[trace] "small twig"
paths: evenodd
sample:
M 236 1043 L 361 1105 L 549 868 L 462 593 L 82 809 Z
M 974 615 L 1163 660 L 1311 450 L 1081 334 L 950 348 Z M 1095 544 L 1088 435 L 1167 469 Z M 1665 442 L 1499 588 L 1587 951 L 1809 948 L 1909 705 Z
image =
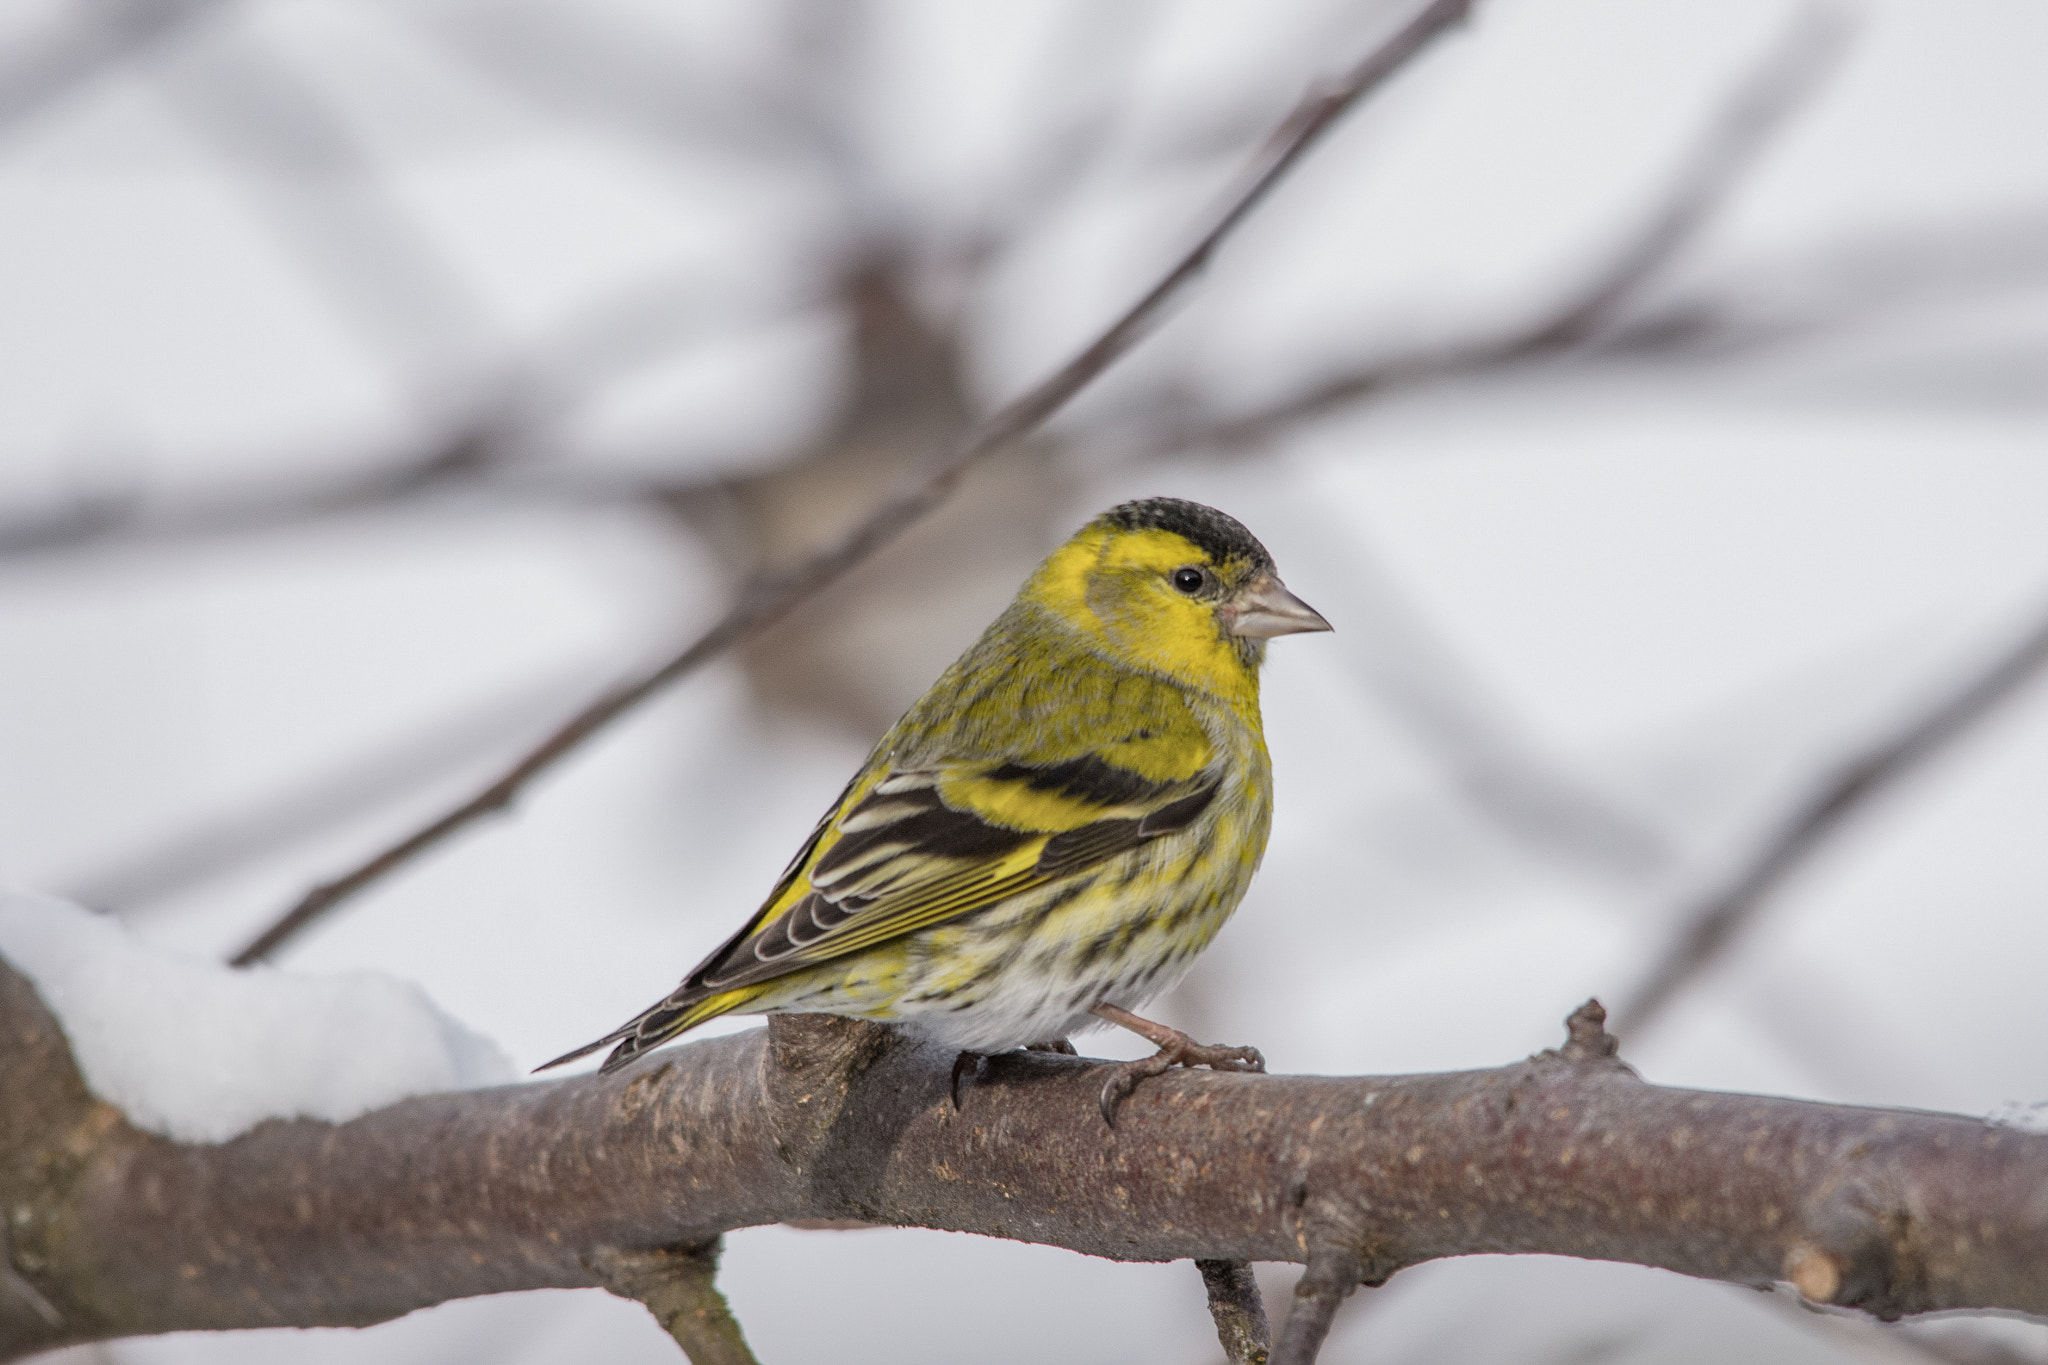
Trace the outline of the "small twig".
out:
M 1740 933 L 1752 924 L 1773 893 L 1823 846 L 1849 816 L 1917 769 L 2012 697 L 2048 665 L 2048 610 L 2043 610 L 2010 646 L 1917 716 L 1821 778 L 1803 802 L 1744 859 L 1730 881 L 1678 917 L 1679 929 L 1617 1016 L 1616 1033 L 1639 1033 L 1660 1016 L 1680 991 L 1720 958 Z
M 1340 652 L 1361 682 L 1447 772 L 1458 793 L 1503 833 L 1540 855 L 1627 878 L 1638 878 L 1673 861 L 1668 842 L 1651 824 L 1623 810 L 1541 750 L 1405 594 L 1356 533 L 1332 521 L 1324 535 L 1306 537 L 1313 569 L 1352 586 Z M 1312 527 L 1318 514 L 1310 507 L 1296 510 Z
M 821 300 L 805 289 L 743 311 L 697 283 L 659 274 L 640 278 L 577 311 L 535 346 L 495 366 L 495 373 L 473 385 L 479 397 L 469 410 L 441 423 L 416 449 L 331 476 L 253 481 L 156 498 L 144 487 L 104 489 L 47 510 L 0 510 L 0 560 L 72 551 L 108 544 L 151 544 L 255 534 L 405 506 L 436 495 L 473 495 L 554 505 L 614 505 L 665 501 L 719 487 L 718 478 L 674 473 L 623 476 L 547 466 L 553 435 L 568 415 L 608 382 L 678 348 L 727 334 L 728 326 L 756 326 L 815 307 Z
M 335 905 L 482 817 L 507 808 L 527 783 L 641 702 L 772 623 L 865 559 L 942 502 L 968 466 L 1030 433 L 1141 340 L 1203 271 L 1226 240 L 1341 116 L 1441 33 L 1465 17 L 1471 0 L 1435 0 L 1336 83 L 1310 96 L 1287 119 L 1244 184 L 1211 227 L 1163 278 L 1098 337 L 1045 380 L 979 424 L 904 490 L 875 510 L 837 544 L 780 574 L 759 580 L 744 592 L 719 622 L 665 663 L 606 692 L 473 798 L 342 877 L 315 887 L 232 959 L 239 966 L 262 959 Z
M 1229 1365 L 1266 1365 L 1271 1351 L 1270 1329 L 1261 1292 L 1250 1265 L 1240 1260 L 1196 1260 L 1205 1286 L 1209 1308 Z
M 1690 245 L 1728 202 L 1765 149 L 1818 87 L 1846 49 L 1851 30 L 1829 10 L 1806 11 L 1760 66 L 1741 83 L 1682 164 L 1655 208 L 1591 278 L 1535 323 L 1500 336 L 1427 347 L 1367 364 L 1260 409 L 1199 424 L 1163 424 L 1163 435 L 1127 446 L 1139 457 L 1155 457 L 1195 446 L 1221 450 L 1249 448 L 1300 422 L 1320 417 L 1392 388 L 1513 366 L 1574 349 L 1607 328 L 1657 274 Z
M 329 769 L 198 819 L 69 883 L 68 898 L 97 910 L 126 915 L 217 879 L 225 873 L 306 842 L 318 834 L 475 765 L 498 758 L 588 684 L 580 674 L 573 687 L 566 676 L 465 702 L 459 710 L 387 739 Z
M 1365 1270 L 1357 1254 L 1347 1250 L 1327 1249 L 1311 1254 L 1307 1268 L 1294 1290 L 1294 1299 L 1271 1359 L 1271 1365 L 1313 1365 L 1333 1324 L 1337 1310 L 1364 1278 Z
M 1863 228 L 1779 255 L 1735 261 L 1680 295 L 1630 317 L 1598 340 L 1599 351 L 1640 356 L 1722 357 L 1872 324 L 1906 310 L 1974 302 L 1987 296 L 2009 296 L 2037 286 L 2048 270 L 2048 209 L 2036 203 L 1907 227 Z
M 280 529 L 308 522 L 348 515 L 411 500 L 426 492 L 469 479 L 498 461 L 504 430 L 492 422 L 462 423 L 419 454 L 364 472 L 351 471 L 324 483 L 303 480 L 237 487 L 190 499 L 183 505 L 152 507 L 141 493 L 117 492 L 91 494 L 55 511 L 0 515 L 0 559 L 74 549 L 106 541 L 171 541 Z
M 1530 352 L 1560 349 L 1582 342 L 1607 325 L 1651 277 L 1696 238 L 1728 200 L 1774 138 L 1819 87 L 1846 51 L 1852 29 L 1843 13 L 1816 6 L 1802 12 L 1783 41 L 1739 88 L 1681 167 L 1667 196 L 1634 236 L 1584 288 L 1578 298 L 1524 338 L 1523 345 Z
M 610 1292 L 643 1303 L 684 1351 L 693 1365 L 759 1365 L 715 1280 L 723 1239 L 715 1238 L 707 1242 L 643 1252 L 605 1251 L 587 1258 Z
M 443 246 L 386 181 L 381 163 L 355 134 L 347 119 L 253 29 L 237 28 L 224 41 L 178 49 L 150 66 L 149 75 L 184 121 L 238 171 L 238 183 L 285 249 L 296 256 L 307 279 L 327 293 L 337 312 L 381 358 L 398 361 L 399 381 L 419 388 L 422 368 L 428 368 L 419 397 L 434 400 L 438 386 L 468 377 L 447 368 L 450 357 L 467 364 L 497 345 L 502 332 L 489 305 Z

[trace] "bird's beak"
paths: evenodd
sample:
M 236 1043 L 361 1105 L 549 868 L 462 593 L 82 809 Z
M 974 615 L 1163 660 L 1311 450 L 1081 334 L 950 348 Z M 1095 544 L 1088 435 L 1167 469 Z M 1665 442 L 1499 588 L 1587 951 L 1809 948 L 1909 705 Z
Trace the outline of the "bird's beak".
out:
M 1263 639 L 1298 633 L 1329 631 L 1334 628 L 1319 613 L 1289 591 L 1276 575 L 1262 571 L 1222 605 L 1221 612 L 1227 632 L 1237 636 Z

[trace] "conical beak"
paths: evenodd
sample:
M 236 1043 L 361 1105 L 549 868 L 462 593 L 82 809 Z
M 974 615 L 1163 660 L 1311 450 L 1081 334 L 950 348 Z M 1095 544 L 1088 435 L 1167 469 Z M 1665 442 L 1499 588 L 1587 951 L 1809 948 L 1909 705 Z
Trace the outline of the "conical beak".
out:
M 1289 591 L 1275 574 L 1264 572 L 1255 577 L 1224 604 L 1220 612 L 1230 633 L 1238 636 L 1263 639 L 1298 633 L 1329 631 L 1334 629 L 1321 615 Z

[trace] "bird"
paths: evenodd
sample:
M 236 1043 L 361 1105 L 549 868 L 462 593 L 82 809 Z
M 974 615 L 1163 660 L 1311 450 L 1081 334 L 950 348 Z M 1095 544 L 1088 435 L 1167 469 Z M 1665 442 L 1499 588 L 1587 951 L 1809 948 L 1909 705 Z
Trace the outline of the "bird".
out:
M 726 1014 L 825 1013 L 883 1022 L 957 1050 L 952 1097 L 985 1056 L 1021 1047 L 1072 1053 L 1069 1034 L 1104 1022 L 1136 1031 L 1159 1050 L 1113 1068 L 1099 1095 L 1103 1117 L 1113 1128 L 1118 1107 L 1143 1079 L 1177 1066 L 1263 1071 L 1256 1048 L 1207 1045 L 1135 1012 L 1181 978 L 1243 899 L 1269 840 L 1273 785 L 1258 693 L 1267 640 L 1332 626 L 1284 585 L 1266 548 L 1235 518 L 1197 502 L 1161 496 L 1119 504 L 1091 520 L 1033 570 L 1010 605 L 883 737 L 804 842 L 756 913 L 662 999 L 615 1030 L 538 1068 L 543 1071 L 611 1046 L 600 1070 L 611 1073 L 700 1024 Z

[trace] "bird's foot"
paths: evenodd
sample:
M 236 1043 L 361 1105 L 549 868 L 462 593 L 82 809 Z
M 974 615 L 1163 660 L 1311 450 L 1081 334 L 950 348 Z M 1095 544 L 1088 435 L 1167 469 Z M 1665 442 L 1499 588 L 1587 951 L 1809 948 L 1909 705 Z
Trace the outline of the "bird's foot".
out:
M 1100 1091 L 1100 1106 L 1106 1122 L 1114 1128 L 1116 1113 L 1123 1102 L 1143 1080 L 1179 1066 L 1204 1066 L 1214 1070 L 1264 1073 L 1264 1058 L 1257 1048 L 1201 1044 L 1181 1031 L 1150 1021 L 1115 1006 L 1099 1005 L 1092 1012 L 1099 1017 L 1140 1034 L 1159 1048 L 1153 1056 L 1117 1064 Z
M 1078 1056 L 1077 1050 L 1073 1043 L 1064 1037 L 1026 1044 L 1024 1050 L 1032 1052 L 1050 1053 L 1071 1056 Z
M 949 1086 L 950 1095 L 955 1113 L 963 1108 L 963 1093 L 967 1086 L 978 1080 L 982 1066 L 988 1054 L 963 1050 L 958 1054 L 952 1067 Z

